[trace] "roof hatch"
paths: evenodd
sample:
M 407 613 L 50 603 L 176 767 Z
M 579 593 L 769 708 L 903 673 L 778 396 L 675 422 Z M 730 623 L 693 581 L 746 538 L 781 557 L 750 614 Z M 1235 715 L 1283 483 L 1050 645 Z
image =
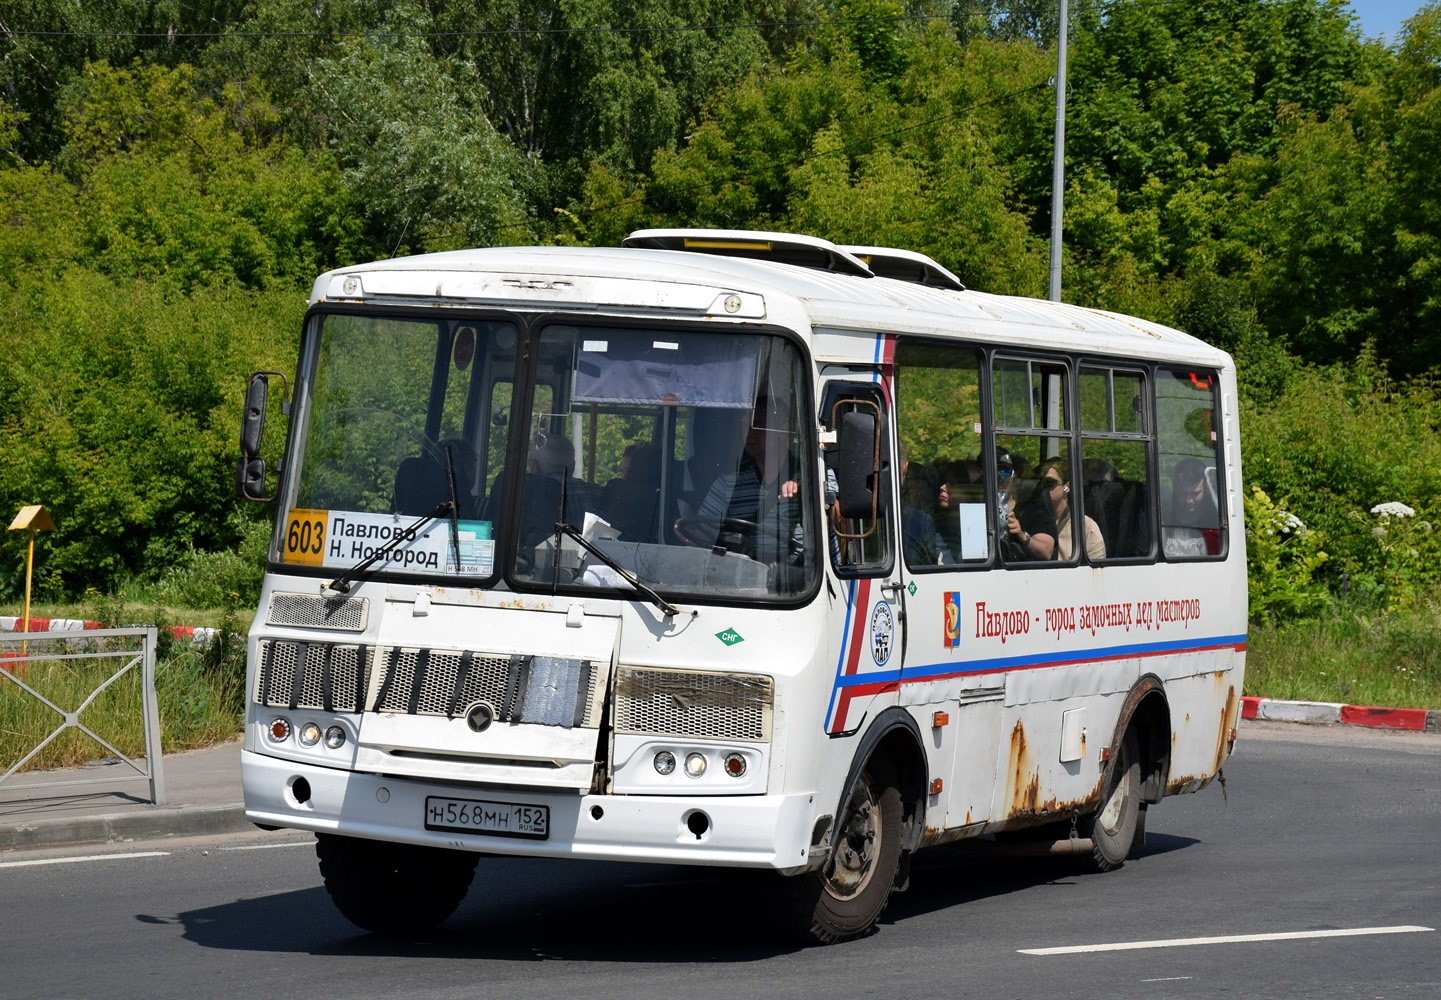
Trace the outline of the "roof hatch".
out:
M 873 276 L 872 270 L 850 253 L 828 241 L 810 236 L 753 231 L 684 229 L 637 230 L 622 240 L 622 246 L 632 248 L 675 250 L 780 262 L 814 269 L 869 278 Z
M 928 256 L 921 253 L 900 249 L 864 246 L 841 246 L 839 249 L 859 259 L 866 264 L 874 275 L 936 287 L 964 291 L 965 287 L 957 276 Z

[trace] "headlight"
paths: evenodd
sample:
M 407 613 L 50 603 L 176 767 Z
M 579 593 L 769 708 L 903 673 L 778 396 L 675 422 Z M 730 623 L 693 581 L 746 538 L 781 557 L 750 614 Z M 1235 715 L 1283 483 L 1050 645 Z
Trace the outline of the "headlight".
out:
M 306 722 L 299 731 L 297 738 L 300 744 L 304 746 L 309 747 L 316 745 L 319 741 L 321 737 L 321 730 L 317 723 L 311 722 Z
M 699 778 L 706 772 L 707 762 L 705 756 L 699 753 L 689 753 L 685 760 L 685 770 L 687 775 L 693 778 Z
M 655 756 L 653 761 L 656 772 L 661 775 L 669 775 L 675 770 L 676 764 L 676 759 L 674 755 L 668 751 L 660 751 Z
M 344 729 L 336 724 L 328 728 L 325 732 L 325 744 L 328 748 L 333 750 L 338 749 L 343 746 L 346 741 L 346 734 Z

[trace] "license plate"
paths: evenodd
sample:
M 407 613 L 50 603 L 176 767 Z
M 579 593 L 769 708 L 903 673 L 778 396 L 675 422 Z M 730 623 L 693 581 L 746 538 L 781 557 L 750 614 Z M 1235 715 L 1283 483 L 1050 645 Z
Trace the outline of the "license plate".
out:
M 548 838 L 549 816 L 548 806 L 428 796 L 425 805 L 424 827 L 428 830 L 505 836 L 544 840 Z

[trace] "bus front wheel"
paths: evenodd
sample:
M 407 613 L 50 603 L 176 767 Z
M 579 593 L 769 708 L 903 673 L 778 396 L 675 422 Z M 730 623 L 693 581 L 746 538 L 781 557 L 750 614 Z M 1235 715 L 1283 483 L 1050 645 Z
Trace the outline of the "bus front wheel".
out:
M 811 943 L 830 944 L 863 936 L 875 926 L 894 888 L 901 852 L 903 802 L 897 783 L 884 762 L 873 760 L 858 775 L 847 794 L 829 858 L 821 870 L 785 880 L 800 937 Z
M 452 914 L 468 891 L 478 860 L 478 854 L 437 848 L 384 842 L 318 833 L 316 850 L 326 889 L 342 915 L 360 928 L 380 935 L 399 936 L 429 931 Z
M 1080 832 L 1092 840 L 1092 855 L 1082 858 L 1083 867 L 1098 872 L 1110 871 L 1122 865 L 1132 849 L 1139 821 L 1141 782 L 1141 765 L 1138 739 L 1133 728 L 1128 727 L 1106 776 L 1099 810 L 1084 820 L 1080 826 Z

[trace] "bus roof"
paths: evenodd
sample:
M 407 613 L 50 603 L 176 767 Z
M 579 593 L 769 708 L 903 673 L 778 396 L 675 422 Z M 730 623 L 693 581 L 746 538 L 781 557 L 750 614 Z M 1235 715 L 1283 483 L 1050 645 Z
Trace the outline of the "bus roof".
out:
M 453 307 L 514 308 L 563 312 L 586 311 L 609 315 L 741 320 L 810 328 L 816 335 L 814 352 L 819 359 L 855 363 L 854 332 L 940 336 L 1006 344 L 1230 367 L 1230 356 L 1189 335 L 1162 324 L 1107 311 L 1023 297 L 998 295 L 866 274 L 868 269 L 851 251 L 886 252 L 879 248 L 840 248 L 811 237 L 744 232 L 729 236 L 772 236 L 777 246 L 789 248 L 779 261 L 751 253 L 730 257 L 715 250 L 563 247 L 500 247 L 433 253 L 352 266 L 325 273 L 316 280 L 311 301 L 400 305 L 438 302 Z M 789 262 L 812 252 L 820 265 Z M 675 231 L 663 231 L 672 247 L 682 242 Z M 898 256 L 929 262 L 923 255 L 902 252 Z

